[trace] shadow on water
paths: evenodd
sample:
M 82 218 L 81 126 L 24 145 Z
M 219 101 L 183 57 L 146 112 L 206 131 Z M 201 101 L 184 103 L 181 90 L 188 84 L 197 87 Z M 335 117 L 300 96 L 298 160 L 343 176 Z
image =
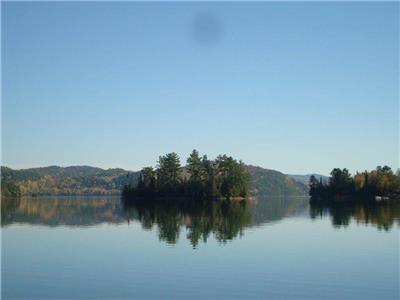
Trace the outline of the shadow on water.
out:
M 310 202 L 310 216 L 312 219 L 323 218 L 330 215 L 333 227 L 347 227 L 354 220 L 357 224 L 372 225 L 378 228 L 378 230 L 383 230 L 387 231 L 391 229 L 396 222 L 400 227 L 400 204 L 398 201 L 390 202 L 375 202 L 367 201 L 363 203 L 357 202 L 344 202 L 318 203 Z

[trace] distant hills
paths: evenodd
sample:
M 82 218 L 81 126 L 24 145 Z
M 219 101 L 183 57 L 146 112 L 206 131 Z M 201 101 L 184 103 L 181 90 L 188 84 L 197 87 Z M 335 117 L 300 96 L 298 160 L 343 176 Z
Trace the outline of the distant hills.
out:
M 302 183 L 295 180 L 289 176 L 275 170 L 265 169 L 260 167 L 248 165 L 247 168 L 250 174 L 251 178 L 251 194 L 263 195 L 276 197 L 285 196 L 308 195 L 308 186 Z
M 35 168 L 16 170 L 1 166 L 2 189 L 8 190 L 8 186 L 13 185 L 19 187 L 20 195 L 108 195 L 119 194 L 124 185 L 135 180 L 138 176 L 140 172 L 132 172 L 121 169 L 104 169 L 87 166 L 72 166 L 68 167 L 50 166 L 49 167 Z
M 298 182 L 308 186 L 310 177 L 313 175 L 314 176 L 319 180 L 321 178 L 322 178 L 322 182 L 326 184 L 329 180 L 329 176 L 322 175 L 314 173 L 313 174 L 299 175 L 292 175 L 288 174 L 288 176 Z
M 52 166 L 17 170 L 2 166 L 1 168 L 2 190 L 2 195 L 7 196 L 11 196 L 19 191 L 21 195 L 28 195 L 32 196 L 39 195 L 116 195 L 120 193 L 124 185 L 135 181 L 139 177 L 139 172 L 133 172 L 118 168 L 114 169 L 104 169 L 88 166 L 72 166 L 66 167 Z M 282 196 L 303 196 L 308 194 L 308 188 L 305 177 L 302 181 L 301 175 L 286 175 L 278 171 L 266 169 L 250 165 L 246 167 L 251 176 L 251 194 L 258 194 L 271 197 Z

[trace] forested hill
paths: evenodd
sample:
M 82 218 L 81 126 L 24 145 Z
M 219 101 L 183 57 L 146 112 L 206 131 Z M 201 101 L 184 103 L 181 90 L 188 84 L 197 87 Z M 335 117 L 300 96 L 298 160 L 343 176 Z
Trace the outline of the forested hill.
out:
M 289 176 L 275 170 L 265 169 L 260 167 L 248 165 L 247 169 L 251 177 L 251 194 L 255 195 L 256 194 L 270 196 L 299 196 L 308 195 L 308 186 L 296 181 Z
M 139 176 L 139 172 L 133 172 L 122 169 L 104 169 L 87 166 L 72 166 L 68 167 L 50 166 L 49 167 L 35 168 L 16 170 L 5 167 L 1 167 L 2 190 L 2 195 L 11 196 L 19 191 L 21 195 L 107 195 L 118 194 L 122 191 L 123 186 L 130 182 L 134 182 Z M 268 196 L 301 195 L 307 195 L 309 187 L 294 180 L 288 176 L 280 172 L 253 166 L 246 166 L 251 177 L 251 194 L 262 194 Z
M 138 176 L 140 172 L 131 172 L 121 169 L 104 169 L 87 166 L 72 166 L 68 167 L 50 166 L 49 167 L 15 170 L 5 167 L 1 167 L 2 191 L 2 195 L 13 194 L 13 186 L 17 186 L 21 195 L 106 195 L 119 194 L 123 186 L 128 183 L 135 180 Z
M 291 174 L 287 174 L 287 176 L 288 176 L 296 181 L 308 186 L 310 181 L 310 177 L 313 176 L 319 180 L 321 179 L 323 183 L 328 183 L 329 181 L 329 176 L 313 173 L 314 174 L 299 175 Z

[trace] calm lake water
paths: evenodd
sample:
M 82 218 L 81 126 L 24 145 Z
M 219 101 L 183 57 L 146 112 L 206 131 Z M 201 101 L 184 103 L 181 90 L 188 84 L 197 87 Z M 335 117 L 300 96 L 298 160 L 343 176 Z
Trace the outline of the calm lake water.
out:
M 124 205 L 119 198 L 95 197 L 59 198 L 2 199 L 2 299 L 83 299 L 87 298 L 116 299 L 151 298 L 284 298 L 321 299 L 325 298 L 348 299 L 399 299 L 399 248 L 400 206 L 381 205 L 350 207 L 310 207 L 306 198 L 261 198 L 251 203 L 221 203 L 204 206 L 171 207 L 171 205 Z

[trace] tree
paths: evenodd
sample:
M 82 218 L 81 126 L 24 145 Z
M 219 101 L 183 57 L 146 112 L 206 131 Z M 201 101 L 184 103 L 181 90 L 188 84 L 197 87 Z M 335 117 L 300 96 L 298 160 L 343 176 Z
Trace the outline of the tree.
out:
M 225 155 L 221 155 L 217 157 L 216 162 L 218 171 L 218 175 L 220 178 L 220 187 L 221 195 L 227 198 L 235 196 L 239 196 L 243 197 L 247 196 L 248 192 L 248 188 L 249 176 L 242 162 L 238 162 L 231 157 Z
M 144 167 L 141 172 L 141 176 L 140 176 L 143 183 L 142 182 L 143 185 L 144 193 L 148 195 L 154 195 L 156 187 L 156 173 L 152 167 Z
M 312 176 L 310 179 L 310 194 L 314 199 L 311 201 L 323 201 L 328 200 L 328 202 L 339 196 L 344 197 L 351 201 L 375 201 L 377 195 L 389 199 L 400 199 L 400 177 L 398 173 L 395 174 L 389 166 L 377 166 L 376 169 L 369 172 L 365 171 L 361 173 L 358 172 L 352 177 L 348 170 L 336 168 L 332 170 L 330 180 L 328 185 L 318 188 L 317 180 Z
M 195 198 L 207 198 L 209 199 L 223 197 L 227 198 L 236 197 L 246 197 L 248 193 L 249 182 L 250 178 L 243 162 L 237 161 L 231 157 L 224 155 L 219 155 L 215 161 L 210 161 L 205 154 L 201 159 L 197 150 L 193 150 L 187 160 L 187 164 L 186 169 L 190 176 L 187 180 L 185 170 L 181 170 L 179 156 L 175 153 L 170 153 L 159 157 L 158 165 L 156 171 L 149 167 L 142 169 L 136 185 L 135 186 L 127 185 L 124 189 L 123 193 L 127 196 L 187 196 Z
M 188 159 L 187 160 L 187 164 L 186 168 L 190 174 L 189 183 L 189 193 L 194 196 L 201 196 L 201 191 L 203 187 L 204 180 L 204 176 L 203 167 L 202 161 L 197 150 L 193 150 Z
M 376 170 L 379 174 L 386 175 L 393 175 L 393 171 L 392 170 L 389 166 L 385 165 L 384 167 L 378 166 L 377 166 Z
M 214 163 L 209 160 L 208 159 L 206 155 L 205 154 L 202 158 L 202 177 L 204 181 L 204 187 L 203 196 L 209 198 L 221 197 L 218 187 L 217 169 L 216 168 Z
M 320 183 L 314 175 L 312 175 L 310 176 L 309 185 L 310 190 L 309 192 L 310 196 L 318 196 L 318 194 L 320 190 Z
M 330 188 L 333 193 L 339 195 L 347 195 L 352 193 L 354 187 L 353 180 L 350 173 L 349 172 L 346 168 L 342 169 L 338 168 L 336 168 L 331 171 L 330 176 L 331 174 L 330 183 Z
M 174 152 L 159 157 L 157 172 L 157 187 L 159 191 L 167 191 L 171 193 L 176 193 L 179 188 L 180 179 L 179 178 L 180 160 L 178 155 Z
M 15 183 L 10 180 L 9 180 L 6 178 L 2 178 L 1 181 L 1 197 L 19 197 L 20 195 L 20 191 L 19 187 Z

